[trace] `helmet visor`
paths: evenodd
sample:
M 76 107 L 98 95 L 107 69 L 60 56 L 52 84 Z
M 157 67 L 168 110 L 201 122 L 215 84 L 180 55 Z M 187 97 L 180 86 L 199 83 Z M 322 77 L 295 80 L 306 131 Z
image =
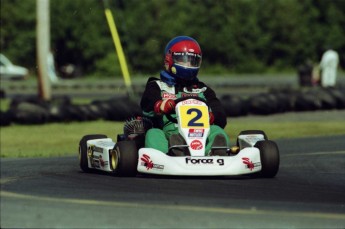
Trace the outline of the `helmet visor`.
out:
M 202 58 L 200 54 L 198 54 L 190 52 L 174 52 L 172 55 L 173 58 L 173 62 L 178 65 L 186 67 L 200 67 Z

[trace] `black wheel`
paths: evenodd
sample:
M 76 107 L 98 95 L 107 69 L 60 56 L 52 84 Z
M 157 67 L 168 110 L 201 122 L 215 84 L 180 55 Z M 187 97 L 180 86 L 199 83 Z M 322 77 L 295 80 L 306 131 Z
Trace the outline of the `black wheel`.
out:
M 238 134 L 241 135 L 248 135 L 261 134 L 263 135 L 265 140 L 268 140 L 267 136 L 264 131 L 260 130 L 246 130 L 242 131 Z M 237 143 L 236 141 L 237 146 L 239 146 L 239 142 L 237 137 Z
M 263 177 L 270 178 L 274 177 L 277 173 L 279 169 L 280 159 L 279 154 L 279 150 L 277 144 L 274 142 L 269 140 L 266 140 L 262 141 L 258 141 L 254 146 L 260 150 L 260 154 L 262 169 L 259 176 Z
M 113 170 L 114 174 L 127 177 L 136 176 L 137 172 L 138 157 L 138 153 L 137 146 L 135 141 L 119 141 L 121 142 L 117 142 L 114 148 L 110 153 L 110 165 Z
M 79 162 L 80 168 L 85 172 L 89 172 L 93 170 L 88 167 L 88 156 L 87 141 L 90 140 L 107 138 L 107 136 L 102 134 L 97 134 L 93 135 L 86 135 L 80 140 L 79 147 Z

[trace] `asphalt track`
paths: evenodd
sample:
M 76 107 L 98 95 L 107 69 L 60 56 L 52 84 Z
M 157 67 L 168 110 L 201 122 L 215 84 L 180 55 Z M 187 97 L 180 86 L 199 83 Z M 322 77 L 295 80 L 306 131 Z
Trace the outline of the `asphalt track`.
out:
M 78 166 L 77 156 L 73 157 L 22 159 L 1 159 L 1 228 L 170 228 L 345 228 L 345 136 L 281 140 L 277 141 L 281 156 L 281 164 L 277 177 L 273 179 L 266 179 L 243 177 L 187 177 L 152 177 L 138 176 L 134 178 L 122 178 L 99 173 L 89 174 L 81 172 Z

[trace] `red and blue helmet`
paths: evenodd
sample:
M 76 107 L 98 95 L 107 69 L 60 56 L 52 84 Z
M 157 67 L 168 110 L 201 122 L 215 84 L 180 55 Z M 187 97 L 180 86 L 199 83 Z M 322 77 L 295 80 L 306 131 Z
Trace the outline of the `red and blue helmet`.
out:
M 202 54 L 201 49 L 197 41 L 190 37 L 186 36 L 179 36 L 172 39 L 167 45 L 165 49 L 165 57 L 164 62 L 165 72 L 162 72 L 161 75 L 162 80 L 170 85 L 174 85 L 177 81 L 191 82 L 197 80 L 197 75 L 201 64 L 202 58 Z

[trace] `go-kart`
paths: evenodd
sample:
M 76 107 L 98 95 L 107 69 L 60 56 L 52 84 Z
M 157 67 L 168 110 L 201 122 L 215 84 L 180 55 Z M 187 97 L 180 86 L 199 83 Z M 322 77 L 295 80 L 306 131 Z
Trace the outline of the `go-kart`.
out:
M 180 176 L 224 176 L 254 174 L 264 177 L 273 177 L 277 174 L 279 167 L 279 151 L 276 143 L 268 139 L 264 131 L 258 130 L 246 130 L 239 133 L 235 147 L 216 147 L 226 149 L 226 156 L 210 156 L 209 152 L 205 152 L 206 141 L 210 131 L 209 114 L 209 110 L 206 102 L 201 99 L 188 97 L 177 100 L 175 109 L 176 115 L 176 119 L 169 114 L 169 119 L 176 123 L 180 134 L 186 142 L 182 145 L 174 145 L 170 146 L 169 150 L 182 147 L 188 154 L 181 156 L 173 156 L 166 152 L 162 152 L 153 148 L 144 148 L 145 133 L 149 128 L 148 121 L 141 118 L 133 118 L 127 121 L 124 126 L 124 134 L 119 134 L 116 142 L 106 136 L 101 134 L 91 135 L 87 135 L 82 138 L 79 145 L 79 160 L 80 168 L 85 172 L 91 172 L 97 170 L 108 172 L 120 176 L 135 176 L 139 173 L 144 174 L 169 175 Z

